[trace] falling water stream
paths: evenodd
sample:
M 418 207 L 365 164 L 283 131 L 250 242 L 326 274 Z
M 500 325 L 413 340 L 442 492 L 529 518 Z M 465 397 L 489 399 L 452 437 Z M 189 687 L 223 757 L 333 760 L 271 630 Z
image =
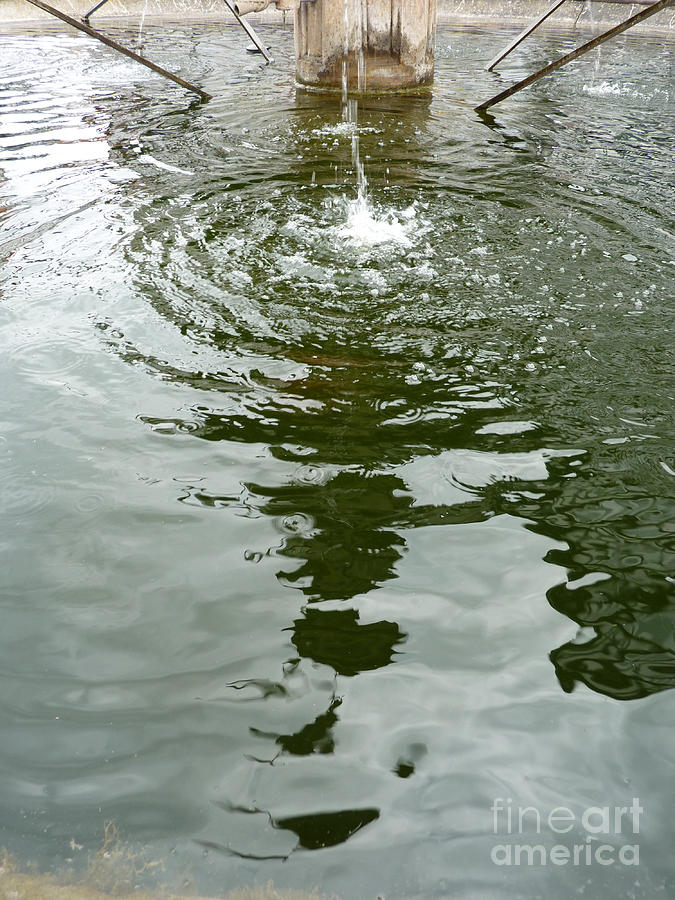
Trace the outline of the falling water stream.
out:
M 342 119 L 351 135 L 351 147 L 352 165 L 356 180 L 357 198 L 348 204 L 348 220 L 351 226 L 358 231 L 374 233 L 374 224 L 372 212 L 368 202 L 368 184 L 360 152 L 359 120 L 358 113 L 358 98 L 367 89 L 364 50 L 365 36 L 363 26 L 363 0 L 344 0 L 344 55 L 342 63 Z M 355 58 L 357 74 L 356 81 L 356 96 L 350 93 L 349 86 L 350 82 L 349 73 L 350 56 Z M 356 54 L 350 54 L 350 36 L 354 32 L 356 36 L 355 43 L 358 47 Z
M 142 10 L 138 27 L 138 32 L 137 41 L 139 49 L 139 52 L 142 52 L 143 28 L 145 21 L 147 13 L 148 0 L 144 0 L 144 2 Z
M 0 492 L 0 840 L 19 865 L 120 889 L 142 884 L 213 896 L 256 882 L 354 900 L 467 900 L 665 898 L 675 895 L 672 812 L 675 651 L 673 277 L 675 273 L 672 44 L 660 36 L 621 37 L 599 63 L 590 56 L 479 118 L 474 105 L 579 41 L 578 33 L 543 31 L 524 44 L 498 75 L 482 69 L 514 29 L 440 28 L 434 88 L 426 96 L 324 97 L 296 90 L 291 30 L 261 28 L 276 63 L 261 68 L 234 27 L 145 19 L 144 53 L 214 94 L 208 105 L 59 25 L 0 26 Z M 615 852 L 638 843 L 640 865 L 497 866 L 491 852 L 513 838 L 492 808 L 498 799 L 541 812 L 568 807 L 576 818 L 564 835 L 527 817 L 519 842 L 601 846 L 582 825 L 583 809 L 641 803 L 639 836 L 629 820 L 602 840 Z M 139 23 L 107 22 L 111 35 L 133 42 Z M 113 822 L 122 844 L 98 853 Z

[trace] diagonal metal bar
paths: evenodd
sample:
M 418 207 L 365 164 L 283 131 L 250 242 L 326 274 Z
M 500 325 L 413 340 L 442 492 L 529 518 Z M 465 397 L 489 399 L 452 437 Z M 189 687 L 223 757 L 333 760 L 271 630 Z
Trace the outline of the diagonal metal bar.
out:
M 268 64 L 273 61 L 266 47 L 251 25 L 237 11 L 235 4 L 232 0 L 223 0 L 226 5 L 246 32 L 255 45 L 262 54 Z
M 606 41 L 675 3 L 675 0 L 659 0 L 638 13 L 583 45 L 529 76 L 497 95 L 475 107 L 475 111 L 481 112 L 500 102 L 568 63 L 578 58 Z
M 98 10 L 108 2 L 108 0 L 100 0 L 95 6 L 82 16 L 83 21 L 88 24 L 90 16 Z
M 485 67 L 487 71 L 491 71 L 494 67 L 514 50 L 518 46 L 537 28 L 565 2 L 565 0 L 556 0 L 553 5 L 542 14 L 534 23 L 530 25 L 515 38 L 513 42 L 502 51 Z M 102 0 L 102 2 L 107 2 L 107 0 Z
M 60 19 L 73 27 L 98 40 L 115 50 L 198 95 L 204 100 L 212 99 L 211 95 L 207 93 L 200 88 L 171 73 L 159 66 L 120 44 L 84 23 L 39 0 L 26 0 L 26 1 L 47 13 Z

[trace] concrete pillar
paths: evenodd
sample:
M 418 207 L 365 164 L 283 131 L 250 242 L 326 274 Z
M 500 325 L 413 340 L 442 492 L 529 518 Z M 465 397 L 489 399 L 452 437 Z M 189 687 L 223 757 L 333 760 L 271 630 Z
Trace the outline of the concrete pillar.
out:
M 394 90 L 429 84 L 433 81 L 436 14 L 437 0 L 300 0 L 295 12 L 295 37 L 296 77 L 301 84 L 326 89 L 342 89 L 345 71 L 349 90 L 369 91 Z

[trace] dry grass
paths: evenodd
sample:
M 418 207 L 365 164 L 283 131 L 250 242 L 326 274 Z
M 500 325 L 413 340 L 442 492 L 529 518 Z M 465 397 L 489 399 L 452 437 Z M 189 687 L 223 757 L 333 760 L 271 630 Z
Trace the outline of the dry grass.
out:
M 212 898 L 178 894 L 162 888 L 147 890 L 140 887 L 138 881 L 151 875 L 153 879 L 163 870 L 160 862 L 149 860 L 145 853 L 134 851 L 120 841 L 118 831 L 111 823 L 105 827 L 104 844 L 92 858 L 83 874 L 77 877 L 46 875 L 30 871 L 20 871 L 13 859 L 0 848 L 0 900 L 196 900 L 217 900 Z M 269 882 L 267 885 L 238 889 L 227 893 L 221 900 L 332 900 L 313 891 L 278 890 Z

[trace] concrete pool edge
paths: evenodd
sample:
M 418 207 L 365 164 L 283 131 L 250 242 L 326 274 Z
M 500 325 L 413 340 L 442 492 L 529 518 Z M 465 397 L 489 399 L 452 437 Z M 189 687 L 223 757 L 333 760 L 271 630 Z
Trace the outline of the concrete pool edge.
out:
M 532 21 L 549 6 L 549 0 L 438 0 L 438 25 L 522 25 Z M 95 18 L 99 20 L 141 16 L 145 12 L 146 19 L 159 18 L 177 20 L 192 20 L 237 25 L 235 21 L 220 0 L 125 0 L 111 0 L 103 12 Z M 600 0 L 591 4 L 583 0 L 570 0 L 541 27 L 552 29 L 564 27 L 603 28 L 617 24 L 648 4 Z M 50 20 L 49 16 L 22 0 L 0 0 L 0 24 Z M 656 32 L 669 36 L 675 35 L 675 6 L 656 15 L 645 24 L 636 26 L 630 33 L 635 34 Z M 251 23 L 292 27 L 293 14 L 268 7 L 266 11 L 246 16 Z M 58 9 L 80 18 L 92 5 L 90 0 L 60 0 Z

